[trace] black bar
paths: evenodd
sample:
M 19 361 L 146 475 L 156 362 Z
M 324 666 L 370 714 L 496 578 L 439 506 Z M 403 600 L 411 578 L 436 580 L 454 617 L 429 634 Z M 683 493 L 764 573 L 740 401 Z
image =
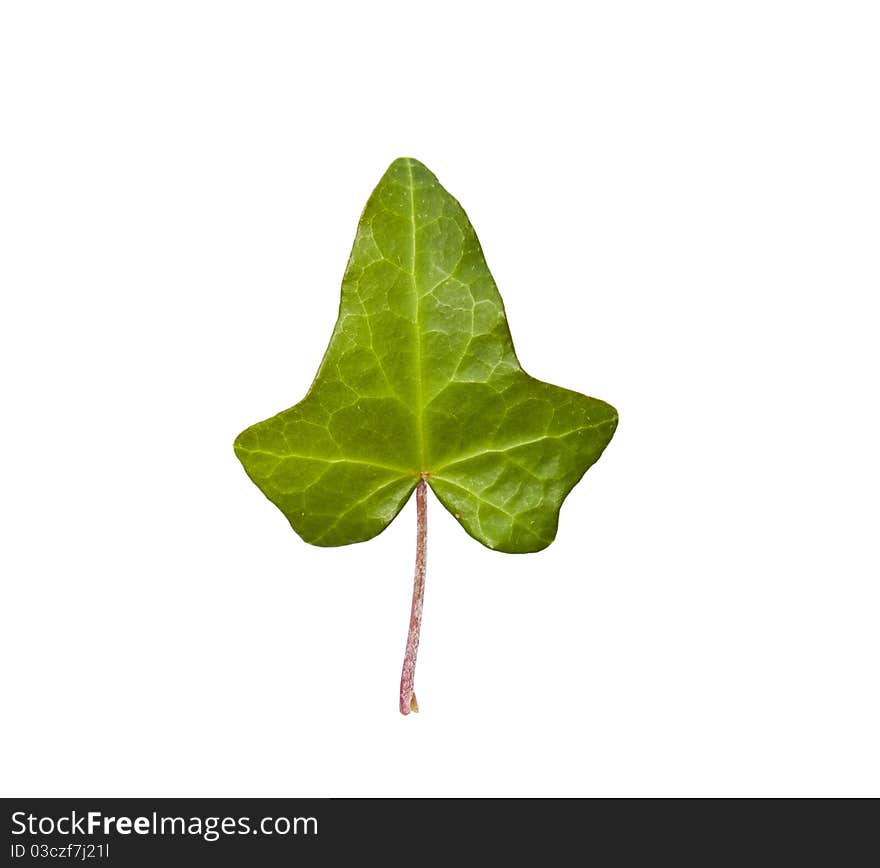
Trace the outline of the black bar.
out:
M 872 800 L 620 799 L 58 799 L 2 799 L 7 830 L 6 865 L 27 865 L 156 866 L 240 865 L 271 866 L 378 863 L 384 866 L 434 864 L 440 857 L 458 865 L 482 860 L 489 864 L 551 864 L 650 865 L 659 863 L 712 865 L 733 860 L 749 866 L 790 864 L 799 852 L 812 863 L 862 865 L 861 853 L 876 851 L 870 835 L 877 806 Z

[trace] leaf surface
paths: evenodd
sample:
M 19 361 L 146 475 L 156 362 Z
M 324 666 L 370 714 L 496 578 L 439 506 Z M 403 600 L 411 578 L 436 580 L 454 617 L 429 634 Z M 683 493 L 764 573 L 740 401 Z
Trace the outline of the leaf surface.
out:
M 608 403 L 536 380 L 523 371 L 515 354 L 502 302 L 475 233 L 461 206 L 419 161 L 401 157 L 390 166 L 369 199 L 361 218 L 343 282 L 338 320 L 314 382 L 301 403 L 241 432 L 234 447 L 248 475 L 282 512 L 305 542 L 332 547 L 368 540 L 379 533 L 395 518 L 422 477 L 469 534 L 489 548 L 515 553 L 541 550 L 554 540 L 561 503 L 586 470 L 599 458 L 617 426 L 617 413 Z

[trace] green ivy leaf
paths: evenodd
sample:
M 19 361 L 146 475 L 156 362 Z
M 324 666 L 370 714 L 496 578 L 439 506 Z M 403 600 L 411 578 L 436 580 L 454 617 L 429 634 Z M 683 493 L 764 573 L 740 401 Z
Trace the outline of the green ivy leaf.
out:
M 343 282 L 339 316 L 322 363 L 307 396 L 295 406 L 242 432 L 234 447 L 248 475 L 281 511 L 304 541 L 325 547 L 366 541 L 388 527 L 422 477 L 469 534 L 491 549 L 514 553 L 539 551 L 554 541 L 561 502 L 607 446 L 617 426 L 617 413 L 608 403 L 536 380 L 523 371 L 516 357 L 501 300 L 474 231 L 463 209 L 427 168 L 414 159 L 402 158 L 392 163 L 371 196 L 362 215 Z

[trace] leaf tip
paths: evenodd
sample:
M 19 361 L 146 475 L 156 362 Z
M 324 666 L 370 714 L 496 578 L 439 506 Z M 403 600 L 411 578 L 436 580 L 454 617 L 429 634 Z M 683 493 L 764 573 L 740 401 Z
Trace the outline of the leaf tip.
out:
M 403 156 L 395 159 L 385 173 L 387 177 L 394 179 L 406 186 L 420 187 L 437 182 L 436 176 L 420 161 L 413 157 Z

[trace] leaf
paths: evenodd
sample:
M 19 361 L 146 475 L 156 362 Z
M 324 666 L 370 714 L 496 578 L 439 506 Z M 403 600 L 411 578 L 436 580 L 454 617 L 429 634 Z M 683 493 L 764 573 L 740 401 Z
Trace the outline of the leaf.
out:
M 522 370 L 515 354 L 502 302 L 474 231 L 461 206 L 420 162 L 405 157 L 392 163 L 371 196 L 362 215 L 344 278 L 338 319 L 322 363 L 307 396 L 295 406 L 242 432 L 234 447 L 248 475 L 281 511 L 304 541 L 325 547 L 366 541 L 388 527 L 422 477 L 469 534 L 489 548 L 507 552 L 533 552 L 554 541 L 561 502 L 607 446 L 617 426 L 617 413 L 608 403 L 536 380 Z M 562 315 L 564 298 L 557 296 Z

